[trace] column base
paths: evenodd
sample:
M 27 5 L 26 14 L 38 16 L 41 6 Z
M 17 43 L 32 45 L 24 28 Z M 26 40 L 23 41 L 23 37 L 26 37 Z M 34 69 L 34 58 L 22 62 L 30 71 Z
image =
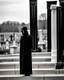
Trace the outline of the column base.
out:
M 55 50 L 51 50 L 51 62 L 57 62 L 57 51 Z
M 61 62 L 57 62 L 56 65 L 56 69 L 63 69 L 63 63 Z
M 47 49 L 47 52 L 51 52 L 51 49 Z
M 38 48 L 34 50 L 33 48 L 32 52 L 41 52 L 43 51 L 39 48 Z

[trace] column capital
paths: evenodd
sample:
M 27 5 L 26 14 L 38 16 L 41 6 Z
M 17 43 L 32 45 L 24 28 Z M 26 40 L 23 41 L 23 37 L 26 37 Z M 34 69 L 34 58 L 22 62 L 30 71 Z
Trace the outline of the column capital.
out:
M 30 4 L 33 6 L 37 5 L 37 0 L 30 0 Z
M 29 0 L 32 2 L 38 1 L 36 0 Z
M 29 1 L 34 3 L 38 1 L 36 0 L 29 0 Z
M 50 6 L 57 3 L 57 1 L 47 1 L 47 9 L 50 9 Z
M 58 5 L 51 5 L 50 9 L 52 10 L 56 10 L 57 6 Z

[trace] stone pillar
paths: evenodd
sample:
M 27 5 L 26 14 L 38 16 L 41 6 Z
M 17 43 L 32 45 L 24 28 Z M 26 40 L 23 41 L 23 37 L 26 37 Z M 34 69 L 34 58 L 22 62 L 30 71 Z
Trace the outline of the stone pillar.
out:
M 42 42 L 43 40 L 43 32 L 42 34 L 43 30 L 39 30 L 39 42 Z
M 4 41 L 4 35 L 2 34 L 0 35 L 1 37 L 1 41 Z
M 32 47 L 33 51 L 37 51 L 37 47 L 38 43 L 37 38 L 37 0 L 30 0 L 30 33 L 32 37 Z
M 51 45 L 52 43 L 51 48 L 51 62 L 57 62 L 57 21 L 56 17 L 57 19 L 56 10 L 57 6 L 55 5 L 51 5 L 50 10 L 51 8 Z
M 48 47 L 47 51 L 50 52 L 51 52 L 51 12 L 50 7 L 52 4 L 56 4 L 58 2 L 56 1 L 47 1 L 47 49 Z
M 6 40 L 6 49 L 9 49 L 10 45 L 9 46 L 9 42 L 10 41 Z
M 38 47 L 40 47 L 43 52 L 43 32 L 42 34 L 43 30 L 41 28 L 38 32 L 39 38 L 38 43 Z
M 10 52 L 11 54 L 15 54 L 17 51 L 18 46 L 16 44 L 15 39 L 13 42 L 13 45 L 10 46 Z
M 62 8 L 63 7 L 59 6 L 57 8 L 57 60 L 56 69 L 62 69 L 63 67 L 62 58 L 63 54 L 62 45 L 64 41 L 62 38 L 63 38 L 62 33 L 63 35 L 64 30 L 63 32 L 62 23 Z M 64 26 L 63 25 L 63 27 L 64 27 Z
M 62 60 L 62 55 L 61 57 L 62 53 L 62 7 L 58 6 L 60 7 L 57 7 L 57 62 L 61 62 Z
M 61 54 L 62 58 L 62 62 L 64 62 L 64 0 L 61 0 L 61 3 L 60 4 L 62 8 L 62 25 L 61 29 L 62 27 L 61 34 L 61 41 L 62 53 Z M 64 66 L 64 65 L 63 64 L 63 66 Z
M 59 33 L 58 32 L 59 35 L 59 42 L 58 40 L 59 43 L 57 57 L 58 55 L 57 60 L 57 64 L 56 68 L 59 69 L 60 67 L 60 69 L 64 68 L 64 37 L 63 39 L 64 35 L 64 0 L 59 0 L 60 2 L 60 6 L 59 8 L 58 6 L 57 13 L 59 17 L 57 17 L 59 22 L 58 24 L 57 22 L 58 26 L 57 26 L 59 30 L 58 29 Z

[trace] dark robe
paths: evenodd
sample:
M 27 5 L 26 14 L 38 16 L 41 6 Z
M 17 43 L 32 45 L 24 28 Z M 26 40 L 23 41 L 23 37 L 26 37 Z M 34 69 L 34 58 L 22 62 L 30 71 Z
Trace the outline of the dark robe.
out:
M 21 36 L 20 45 L 20 74 L 23 74 L 28 75 L 32 74 L 32 58 L 31 53 L 32 41 L 31 36 L 27 34 L 28 35 L 26 35 L 22 37 Z

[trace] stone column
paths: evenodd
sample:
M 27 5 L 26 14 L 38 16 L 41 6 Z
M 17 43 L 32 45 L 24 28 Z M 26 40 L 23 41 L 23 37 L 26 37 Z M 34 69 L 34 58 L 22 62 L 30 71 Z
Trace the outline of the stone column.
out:
M 32 37 L 32 47 L 33 51 L 37 51 L 37 47 L 38 43 L 37 38 L 37 0 L 30 0 L 30 33 Z
M 57 62 L 61 62 L 62 60 L 62 29 L 63 31 L 62 26 L 62 7 L 58 6 L 60 7 L 57 7 Z
M 10 45 L 9 46 L 9 42 L 10 41 L 6 40 L 6 49 L 9 49 Z
M 51 62 L 57 62 L 57 20 L 56 17 L 57 19 L 56 10 L 57 6 L 55 5 L 51 5 L 50 10 L 51 8 Z
M 43 40 L 42 30 L 39 30 L 39 42 L 42 42 Z
M 61 10 L 62 12 L 61 17 L 62 15 L 62 20 L 61 33 L 61 48 L 62 54 L 61 52 L 62 60 L 60 61 L 64 62 L 64 0 L 61 0 L 60 4 L 62 8 Z M 64 68 L 64 65 L 63 66 Z
M 40 47 L 43 52 L 43 30 L 41 28 L 38 32 L 39 36 L 38 46 Z
M 47 1 L 47 49 L 48 47 L 47 51 L 50 52 L 51 52 L 51 12 L 50 7 L 52 4 L 56 4 L 58 2 L 56 1 Z
M 59 6 L 57 8 L 57 60 L 56 69 L 62 69 L 63 67 L 62 57 L 63 55 L 63 47 L 62 49 L 63 45 L 62 47 L 64 40 L 63 41 L 64 32 L 62 26 L 62 16 L 63 18 L 62 13 L 62 8 L 63 7 Z M 63 19 L 63 21 L 64 21 L 64 20 Z M 63 25 L 63 27 L 64 27 L 64 26 Z M 63 57 L 63 59 L 64 59 L 64 58 Z

